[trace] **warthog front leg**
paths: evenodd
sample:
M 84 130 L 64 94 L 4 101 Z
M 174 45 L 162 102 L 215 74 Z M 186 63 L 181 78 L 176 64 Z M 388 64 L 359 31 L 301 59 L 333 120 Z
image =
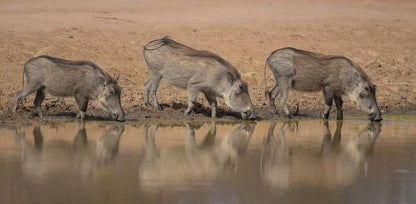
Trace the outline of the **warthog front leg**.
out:
M 216 128 L 216 124 L 215 120 L 212 120 L 210 124 L 210 128 L 209 130 L 202 141 L 200 147 L 207 147 L 211 146 L 215 144 Z
M 342 97 L 340 96 L 336 96 L 335 95 L 334 100 L 337 110 L 337 118 L 335 119 L 339 120 L 343 120 L 343 116 L 342 103 L 343 105 Z
M 149 99 L 150 86 L 151 86 L 149 82 L 151 80 L 149 79 L 145 81 L 144 84 L 145 89 L 144 92 L 144 98 L 145 106 L 148 107 L 150 106 Z
M 188 87 L 188 106 L 186 112 L 185 110 L 185 115 L 189 115 L 194 107 L 196 102 L 197 102 L 197 97 L 199 90 L 198 88 L 194 87 Z
M 13 108 L 12 109 L 13 112 L 16 112 L 17 110 L 18 105 L 20 102 L 22 98 L 22 91 L 18 91 L 20 92 L 17 92 Z
M 185 123 L 186 129 L 185 149 L 185 153 L 187 157 L 192 157 L 194 152 L 197 150 L 197 144 L 195 136 L 195 131 L 193 126 L 187 123 Z
M 216 118 L 216 110 L 217 104 L 216 97 L 214 96 L 211 95 L 213 94 L 205 93 L 204 94 L 207 100 L 210 105 L 211 111 L 211 116 L 212 118 Z
M 73 145 L 74 149 L 85 149 L 87 147 L 88 143 L 87 135 L 85 127 L 85 122 L 83 121 L 82 120 L 79 124 L 77 133 L 73 140 Z
M 331 105 L 327 105 L 326 103 L 323 116 L 323 119 L 327 120 L 329 117 L 329 113 L 332 107 Z
M 84 97 L 86 96 L 80 95 L 75 95 L 75 99 L 77 103 L 79 111 L 81 111 L 77 114 L 76 118 L 79 119 L 84 119 L 86 116 L 86 112 L 88 104 L 88 99 Z
M 323 122 L 324 127 L 323 132 L 323 138 L 321 146 L 321 153 L 322 155 L 326 155 L 330 154 L 331 150 L 331 136 L 332 138 L 329 127 L 329 123 L 327 120 Z
M 144 98 L 145 104 L 146 106 L 150 106 L 149 99 L 149 92 L 151 93 L 153 100 L 154 109 L 162 111 L 163 110 L 159 103 L 156 95 L 159 83 L 162 78 L 162 76 L 156 73 L 150 73 L 150 76 L 148 80 L 144 83 L 145 87 Z
M 86 112 L 84 111 L 80 111 L 76 116 L 76 117 L 74 118 L 83 120 L 86 116 Z
M 143 141 L 144 141 L 142 145 L 144 150 L 144 161 L 146 161 L 148 162 L 156 160 L 159 154 L 159 152 L 156 146 L 155 140 L 155 136 L 156 132 L 159 127 L 159 125 L 158 124 L 154 125 L 150 135 L 148 133 L 149 125 L 147 124 L 145 124 L 143 130 L 144 132 L 143 137 Z

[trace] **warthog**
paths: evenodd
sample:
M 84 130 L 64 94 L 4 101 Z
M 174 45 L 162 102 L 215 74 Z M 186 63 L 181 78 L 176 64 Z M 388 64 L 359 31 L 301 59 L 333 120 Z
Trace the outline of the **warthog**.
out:
M 188 115 L 192 110 L 197 99 L 198 92 L 203 92 L 211 107 L 211 116 L 216 117 L 217 96 L 225 99 L 225 103 L 235 112 L 240 112 L 243 119 L 253 119 L 255 115 L 253 107 L 248 91 L 247 83 L 242 80 L 238 71 L 229 63 L 219 56 L 207 51 L 199 51 L 181 44 L 166 37 L 165 38 L 154 40 L 144 46 L 144 58 L 149 71 L 149 79 L 144 83 L 145 87 L 144 99 L 146 107 L 150 105 L 149 100 L 149 91 L 152 95 L 155 109 L 163 110 L 157 101 L 156 93 L 159 83 L 162 78 L 166 79 L 169 83 L 183 89 L 187 89 L 188 101 L 188 106 L 185 114 Z
M 274 136 L 274 131 L 276 124 L 275 120 L 270 124 L 267 136 L 265 136 L 263 149 L 260 161 L 260 174 L 262 179 L 265 183 L 284 190 L 295 188 L 299 186 L 310 185 L 334 188 L 349 186 L 357 180 L 364 171 L 367 176 L 367 165 L 374 153 L 374 149 L 377 139 L 381 132 L 381 123 L 377 122 L 372 122 L 365 128 L 359 132 L 357 131 L 356 136 L 341 139 L 342 135 L 342 131 L 343 121 L 337 121 L 335 133 L 331 134 L 328 121 L 323 121 L 323 137 L 321 144 L 321 149 L 319 153 L 315 151 L 311 148 L 307 150 L 300 148 L 298 144 L 291 145 L 285 134 L 293 124 L 287 123 L 283 123 L 278 133 Z M 296 152 L 301 149 L 302 153 L 296 154 L 291 153 Z
M 70 174 L 69 181 L 65 180 L 66 176 L 59 182 L 66 183 L 71 181 L 75 178 L 84 177 L 88 178 L 101 170 L 100 166 L 107 166 L 116 160 L 118 156 L 119 143 L 124 131 L 124 126 L 115 124 L 109 128 L 105 127 L 105 131 L 94 139 L 90 138 L 86 131 L 85 122 L 79 122 L 78 131 L 76 127 L 72 131 L 60 126 L 44 126 L 39 123 L 33 128 L 33 135 L 23 129 L 15 129 L 14 138 L 21 157 L 20 163 L 21 165 L 21 172 L 26 179 L 33 181 L 45 181 L 49 179 L 56 179 L 50 175 L 65 175 Z M 54 130 L 55 134 L 64 135 L 64 137 L 52 137 L 47 134 Z M 92 125 L 97 129 L 102 129 L 102 126 Z M 96 133 L 93 129 L 92 133 Z M 74 133 L 74 137 L 70 136 Z M 97 147 L 95 149 L 92 144 Z
M 89 100 L 97 100 L 104 110 L 108 111 L 113 119 L 119 121 L 124 121 L 124 114 L 120 100 L 121 88 L 117 85 L 118 77 L 115 79 L 96 65 L 88 61 L 72 61 L 46 56 L 40 56 L 29 60 L 24 64 L 23 82 L 24 86 L 22 90 L 17 93 L 13 110 L 15 112 L 20 101 L 28 95 L 36 91 L 36 97 L 34 101 L 37 113 L 41 117 L 43 116 L 41 106 L 46 92 L 54 96 L 63 97 L 73 96 L 75 98 L 79 111 L 77 118 L 84 118 Z
M 120 139 L 124 131 L 124 126 L 122 125 L 113 125 L 111 128 L 107 129 L 105 133 L 97 138 L 97 144 L 96 149 L 97 161 L 101 164 L 107 164 L 114 160 L 118 155 L 119 149 L 119 145 Z
M 265 63 L 264 71 L 265 95 L 269 98 L 269 102 L 275 113 L 277 113 L 275 102 L 276 95 L 281 94 L 279 101 L 284 113 L 287 117 L 291 116 L 286 103 L 288 97 L 289 89 L 292 88 L 299 91 L 310 92 L 322 90 L 326 106 L 323 115 L 324 119 L 328 119 L 329 113 L 334 100 L 337 110 L 337 120 L 343 120 L 342 103 L 342 96 L 346 95 L 353 101 L 366 113 L 368 114 L 371 121 L 381 121 L 382 117 L 376 99 L 376 87 L 358 64 L 343 56 L 324 55 L 288 47 L 277 50 L 271 53 Z M 275 78 L 275 84 L 269 93 L 266 82 L 266 68 L 268 64 Z
M 185 123 L 186 129 L 186 135 L 184 136 L 185 144 L 181 147 L 174 145 L 167 145 L 157 146 L 156 139 L 161 137 L 155 137 L 158 127 L 163 124 L 150 125 L 144 124 L 143 153 L 141 156 L 138 177 L 141 185 L 148 189 L 157 188 L 161 186 L 168 187 L 172 185 L 180 185 L 194 183 L 211 182 L 221 180 L 224 178 L 229 178 L 230 173 L 235 174 L 239 170 L 245 170 L 245 166 L 246 162 L 241 162 L 246 152 L 254 131 L 256 124 L 249 122 L 244 122 L 239 125 L 233 130 L 226 133 L 217 134 L 217 128 L 216 121 L 211 121 L 205 136 L 201 135 L 199 136 L 197 130 L 203 125 L 192 123 Z M 201 144 L 198 138 L 203 137 Z

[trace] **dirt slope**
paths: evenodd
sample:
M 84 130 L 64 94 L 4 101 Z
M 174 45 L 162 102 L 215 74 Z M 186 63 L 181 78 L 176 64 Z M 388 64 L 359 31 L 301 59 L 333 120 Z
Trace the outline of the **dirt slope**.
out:
M 93 61 L 108 72 L 121 75 L 120 83 L 123 88 L 122 102 L 129 118 L 159 117 L 164 118 L 183 118 L 183 112 L 186 107 L 186 93 L 163 82 L 158 91 L 159 101 L 165 105 L 165 112 L 157 112 L 143 106 L 143 83 L 147 78 L 148 74 L 142 55 L 142 46 L 151 40 L 167 36 L 192 47 L 202 50 L 209 50 L 223 57 L 239 69 L 244 80 L 248 81 L 250 94 L 258 112 L 264 117 L 269 117 L 269 107 L 264 97 L 263 72 L 264 61 L 273 50 L 287 46 L 328 54 L 345 55 L 361 65 L 366 72 L 371 74 L 372 80 L 378 86 L 377 93 L 378 101 L 384 113 L 392 114 L 416 113 L 416 12 L 416 3 L 409 1 L 255 1 L 242 0 L 224 1 L 159 0 L 155 1 L 147 0 L 97 1 L 41 0 L 36 2 L 25 0 L 1 0 L 0 5 L 0 80 L 2 84 L 0 91 L 0 118 L 2 122 L 33 117 L 33 94 L 20 107 L 18 113 L 12 114 L 10 110 L 14 100 L 15 93 L 22 88 L 22 65 L 30 58 L 44 54 L 68 59 Z M 289 99 L 292 110 L 296 103 L 300 103 L 300 112 L 314 117 L 319 116 L 323 106 L 322 93 L 302 93 L 291 91 Z M 48 110 L 46 115 L 63 115 L 74 116 L 77 109 L 72 98 L 60 99 L 49 97 L 43 104 Z M 104 117 L 105 113 L 92 102 L 87 114 Z M 189 118 L 202 117 L 209 113 L 206 100 L 201 95 L 199 100 L 204 107 L 201 114 L 195 114 Z M 351 102 L 345 102 L 345 115 L 360 113 Z M 271 86 L 273 78 L 269 71 L 266 82 Z M 220 117 L 232 117 L 220 111 Z M 219 105 L 228 111 L 221 99 Z

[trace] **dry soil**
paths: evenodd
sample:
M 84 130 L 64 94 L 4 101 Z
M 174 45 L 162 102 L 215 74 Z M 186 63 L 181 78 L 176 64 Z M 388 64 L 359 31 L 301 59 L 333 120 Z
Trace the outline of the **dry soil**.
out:
M 108 72 L 116 75 L 120 74 L 120 84 L 123 88 L 122 95 L 122 103 L 129 119 L 156 118 L 178 119 L 184 118 L 183 113 L 186 108 L 186 91 L 169 86 L 163 79 L 157 95 L 165 110 L 161 112 L 145 107 L 143 101 L 143 82 L 149 77 L 142 55 L 142 46 L 152 40 L 166 36 L 199 50 L 209 50 L 221 56 L 240 70 L 243 79 L 248 82 L 251 98 L 260 117 L 267 118 L 274 117 L 264 96 L 263 73 L 264 61 L 273 50 L 288 46 L 325 54 L 344 55 L 361 65 L 364 70 L 371 75 L 372 80 L 377 86 L 377 99 L 384 114 L 415 114 L 416 110 L 416 1 L 385 1 L 381 0 L 347 1 L 312 0 L 282 1 L 265 1 L 233 0 L 229 1 L 155 0 L 122 0 L 118 1 L 102 0 L 0 0 L 0 80 L 2 84 L 0 91 L 0 122 L 5 123 L 12 121 L 31 120 L 34 116 L 33 94 L 20 104 L 18 113 L 12 113 L 11 109 L 16 92 L 22 88 L 22 77 L 23 65 L 28 59 L 40 55 L 47 55 L 74 60 L 90 60 Z M 312 117 L 319 117 L 323 107 L 322 93 L 305 93 L 290 91 L 289 103 L 292 110 L 299 104 L 300 114 Z M 49 97 L 42 103 L 47 116 L 75 117 L 77 110 L 74 99 Z M 201 104 L 195 113 L 186 118 L 205 118 L 210 113 L 206 101 L 201 95 L 198 100 Z M 105 119 L 108 115 L 91 102 L 87 113 L 96 117 L 92 119 Z M 227 119 L 235 117 L 220 99 L 219 104 L 220 110 L 219 117 Z M 352 102 L 345 101 L 345 115 L 362 114 Z M 267 82 L 270 87 L 273 82 L 273 77 L 268 70 Z

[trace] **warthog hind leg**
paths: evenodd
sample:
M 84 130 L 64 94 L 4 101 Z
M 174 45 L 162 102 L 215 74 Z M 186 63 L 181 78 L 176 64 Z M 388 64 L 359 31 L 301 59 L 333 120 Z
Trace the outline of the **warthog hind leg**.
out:
M 333 103 L 334 96 L 332 91 L 328 88 L 330 87 L 324 87 L 323 89 L 323 93 L 325 104 L 325 108 L 323 116 L 323 119 L 328 119 L 329 117 L 329 113 L 332 107 Z
M 43 117 L 42 108 L 41 110 L 41 105 L 45 97 L 44 90 L 45 89 L 41 88 L 37 90 L 36 97 L 34 101 L 34 104 L 39 117 Z
M 279 85 L 281 93 L 280 99 L 279 101 L 281 106 L 286 117 L 291 118 L 292 116 L 287 106 L 287 101 L 289 94 L 289 90 L 291 86 L 291 79 L 287 77 L 279 77 Z
M 151 81 L 149 81 L 151 88 L 150 86 L 150 91 L 152 95 L 153 99 L 153 101 L 155 109 L 162 111 L 163 110 L 159 103 L 156 95 L 160 80 L 162 79 L 162 76 L 158 75 L 153 75 L 148 79 Z
M 15 112 L 17 111 L 17 108 L 22 99 L 23 99 L 30 94 L 36 91 L 40 88 L 40 85 L 36 84 L 31 84 L 27 83 L 23 90 L 19 91 L 16 95 L 16 97 L 14 105 L 12 111 Z
M 269 103 L 271 107 L 274 114 L 277 114 L 278 113 L 275 103 L 275 98 L 278 96 L 279 92 L 279 86 L 278 88 L 279 83 L 277 79 L 276 78 L 275 83 L 273 87 L 270 92 L 266 93 L 268 95 Z

